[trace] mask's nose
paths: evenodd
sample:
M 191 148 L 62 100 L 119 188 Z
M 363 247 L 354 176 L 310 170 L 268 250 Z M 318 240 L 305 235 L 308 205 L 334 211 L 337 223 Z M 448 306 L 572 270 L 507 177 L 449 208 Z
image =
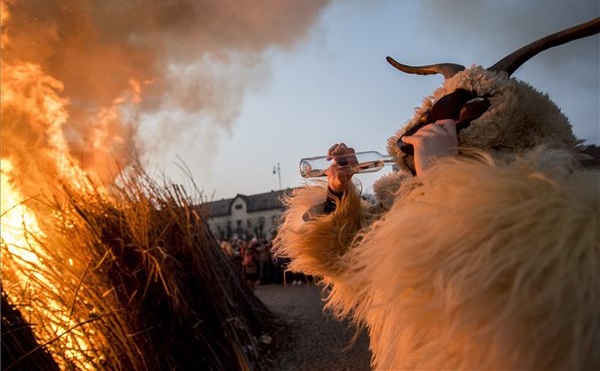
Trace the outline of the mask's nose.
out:
M 397 147 L 405 154 L 410 156 L 414 155 L 414 146 L 411 144 L 405 143 L 402 139 L 402 137 L 398 139 L 396 143 Z

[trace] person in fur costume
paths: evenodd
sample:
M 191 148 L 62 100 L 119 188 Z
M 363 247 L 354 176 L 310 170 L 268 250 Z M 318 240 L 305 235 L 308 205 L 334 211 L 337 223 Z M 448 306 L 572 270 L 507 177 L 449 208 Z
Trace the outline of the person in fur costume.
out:
M 275 243 L 275 253 L 292 258 L 288 269 L 319 277 L 327 296 L 327 307 L 340 317 L 350 317 L 369 331 L 373 368 L 384 370 L 417 369 L 600 369 L 600 298 L 599 169 L 581 167 L 580 141 L 573 134 L 568 120 L 549 98 L 526 83 L 509 77 L 522 63 L 546 48 L 600 32 L 600 17 L 589 22 L 539 40 L 515 52 L 487 69 L 475 65 L 469 68 L 451 64 L 411 67 L 387 58 L 393 66 L 405 72 L 423 74 L 442 73 L 446 81 L 425 101 L 413 118 L 388 141 L 388 153 L 394 157 L 400 169 L 379 179 L 374 186 L 377 204 L 366 202 L 353 182 L 351 167 L 338 163 L 340 156 L 354 151 L 342 143 L 329 149 L 334 164 L 327 170 L 328 180 L 298 189 L 286 199 L 287 209 Z

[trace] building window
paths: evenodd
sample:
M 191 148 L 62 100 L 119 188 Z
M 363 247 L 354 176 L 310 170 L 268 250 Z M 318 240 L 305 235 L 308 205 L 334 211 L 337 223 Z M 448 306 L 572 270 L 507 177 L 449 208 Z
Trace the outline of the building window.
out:
M 257 237 L 257 238 L 264 239 L 264 233 L 265 219 L 262 215 L 258 220 L 258 225 L 256 229 L 255 227 L 255 233 Z
M 238 210 L 239 210 L 243 209 L 243 205 L 241 204 L 237 204 L 236 206 L 235 204 L 235 209 Z

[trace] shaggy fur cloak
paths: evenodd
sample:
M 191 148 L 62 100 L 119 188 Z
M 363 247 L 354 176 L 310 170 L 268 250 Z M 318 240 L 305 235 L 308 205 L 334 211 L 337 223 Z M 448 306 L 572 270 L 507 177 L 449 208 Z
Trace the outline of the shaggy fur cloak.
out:
M 397 138 L 417 123 L 421 112 L 442 96 L 460 87 L 482 94 L 492 92 L 492 107 L 459 135 L 462 156 L 441 160 L 425 174 L 413 178 L 404 170 L 384 177 L 374 185 L 379 204 L 371 205 L 362 200 L 357 186 L 345 193 L 333 214 L 322 214 L 317 211 L 326 198 L 326 184 L 316 184 L 298 190 L 287 200 L 288 208 L 275 244 L 278 253 L 293 258 L 289 269 L 320 277 L 328 295 L 327 306 L 341 317 L 350 316 L 369 330 L 374 367 L 383 370 L 408 369 L 579 369 L 594 368 L 600 366 L 600 298 L 599 171 L 579 167 L 575 138 L 566 118 L 549 99 L 526 84 L 499 73 L 472 67 L 447 80 L 417 111 L 414 118 L 389 141 L 388 150 L 404 168 L 404 154 L 395 148 Z

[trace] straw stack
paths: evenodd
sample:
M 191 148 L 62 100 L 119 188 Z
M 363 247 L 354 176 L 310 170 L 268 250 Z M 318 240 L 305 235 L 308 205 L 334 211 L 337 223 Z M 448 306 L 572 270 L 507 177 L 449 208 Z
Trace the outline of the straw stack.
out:
M 37 259 L 29 259 L 2 240 L 3 294 L 24 314 L 23 318 L 31 324 L 39 344 L 43 345 L 61 368 L 127 370 L 248 370 L 257 368 L 257 338 L 272 328 L 271 316 L 267 309 L 246 287 L 237 266 L 224 255 L 208 229 L 203 212 L 180 187 L 173 185 L 159 185 L 141 170 L 122 178 L 108 190 L 62 181 L 60 199 L 30 201 L 30 208 L 34 209 L 42 233 L 23 229 L 30 239 L 18 248 L 36 255 Z M 21 369 L 32 346 L 24 346 L 11 360 L 26 356 L 14 369 Z M 22 341 L 4 335 L 4 295 L 2 345 Z M 2 368 L 11 367 L 3 351 Z

